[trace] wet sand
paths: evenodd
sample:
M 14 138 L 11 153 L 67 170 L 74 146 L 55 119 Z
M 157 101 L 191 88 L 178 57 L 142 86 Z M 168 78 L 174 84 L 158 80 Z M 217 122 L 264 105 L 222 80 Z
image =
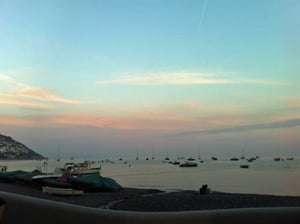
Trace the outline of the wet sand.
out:
M 286 207 L 293 206 L 300 207 L 300 196 L 277 196 L 267 195 L 245 194 L 217 193 L 196 195 L 194 191 L 189 191 L 165 192 L 155 189 L 146 189 L 124 188 L 116 192 L 86 192 L 80 196 L 56 196 L 43 193 L 40 188 L 31 186 L 14 183 L 0 183 L 0 191 L 8 192 L 35 197 L 45 199 L 80 205 L 89 207 L 109 209 L 128 211 L 147 211 L 151 212 L 168 211 L 185 211 L 196 210 L 219 209 L 240 208 L 263 207 Z

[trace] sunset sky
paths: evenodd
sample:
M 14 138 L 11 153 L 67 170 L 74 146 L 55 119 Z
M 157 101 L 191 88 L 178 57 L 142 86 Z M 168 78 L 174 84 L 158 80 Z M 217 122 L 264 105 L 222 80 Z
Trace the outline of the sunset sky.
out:
M 206 156 L 215 155 L 240 155 L 243 148 L 250 155 L 300 155 L 300 2 L 295 0 L 230 0 L 226 1 L 216 0 L 109 0 L 62 0 L 0 0 L 0 133 L 11 136 L 46 156 L 55 157 L 59 146 L 63 155 L 108 157 L 122 155 L 134 156 L 137 150 L 146 157 L 154 152 L 159 155 L 183 153 L 187 155 L 198 155 L 199 151 Z

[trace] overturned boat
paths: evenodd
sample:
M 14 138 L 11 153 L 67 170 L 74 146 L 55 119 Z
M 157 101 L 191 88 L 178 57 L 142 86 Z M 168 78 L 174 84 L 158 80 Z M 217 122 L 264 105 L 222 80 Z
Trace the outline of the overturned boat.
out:
M 68 183 L 70 183 L 74 189 L 78 189 L 91 192 L 92 191 L 117 191 L 121 189 L 122 187 L 116 181 L 111 178 L 105 177 L 103 177 L 98 174 L 89 174 L 91 175 L 75 176 L 70 176 L 68 179 Z
M 42 192 L 45 193 L 52 195 L 70 196 L 78 196 L 83 194 L 85 192 L 81 190 L 77 190 L 72 188 L 60 188 L 52 187 L 44 186 L 46 187 L 42 187 Z

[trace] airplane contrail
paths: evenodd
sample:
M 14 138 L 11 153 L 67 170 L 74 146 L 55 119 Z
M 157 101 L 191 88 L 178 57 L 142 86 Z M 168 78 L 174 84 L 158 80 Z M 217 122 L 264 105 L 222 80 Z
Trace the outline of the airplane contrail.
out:
M 200 21 L 200 25 L 201 25 L 204 18 L 205 13 L 208 0 L 205 0 L 204 3 L 201 14 Z

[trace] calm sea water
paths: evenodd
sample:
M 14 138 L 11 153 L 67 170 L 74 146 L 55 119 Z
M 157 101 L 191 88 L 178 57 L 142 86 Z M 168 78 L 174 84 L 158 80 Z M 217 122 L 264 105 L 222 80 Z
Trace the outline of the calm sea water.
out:
M 300 158 L 296 158 L 291 161 L 284 161 L 276 162 L 271 158 L 261 158 L 251 163 L 242 160 L 236 162 L 225 160 L 220 160 L 216 161 L 208 160 L 204 160 L 204 163 L 199 163 L 198 167 L 190 168 L 180 168 L 179 166 L 163 162 L 159 159 L 151 160 L 119 160 L 100 162 L 101 160 L 93 159 L 101 164 L 102 168 L 102 175 L 113 178 L 124 187 L 155 188 L 166 190 L 174 190 L 181 189 L 196 190 L 204 184 L 208 184 L 211 189 L 216 191 L 238 193 L 251 193 L 281 195 L 300 195 Z M 70 162 L 70 160 L 64 160 L 59 163 L 55 160 L 49 160 L 45 165 L 43 161 L 4 161 L 0 162 L 1 165 L 7 165 L 9 171 L 21 169 L 27 171 L 31 171 L 39 167 L 45 171 L 52 172 L 56 166 L 62 166 L 66 162 Z M 249 169 L 243 169 L 238 166 L 242 164 L 250 164 Z M 75 160 L 75 162 L 82 161 L 84 160 Z

